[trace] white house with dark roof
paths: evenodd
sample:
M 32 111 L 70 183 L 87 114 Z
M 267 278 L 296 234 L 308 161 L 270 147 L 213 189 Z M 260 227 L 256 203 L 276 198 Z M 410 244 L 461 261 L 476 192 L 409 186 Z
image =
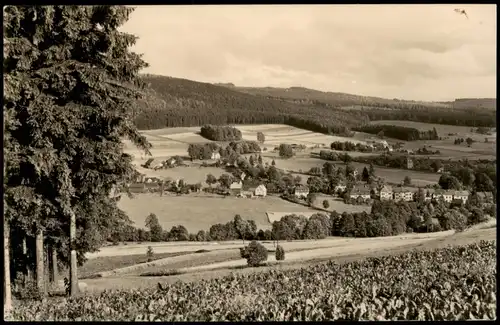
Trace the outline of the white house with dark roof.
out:
M 470 194 L 468 191 L 455 191 L 453 194 L 453 200 L 460 200 L 465 204 L 467 201 Z
M 297 197 L 302 198 L 306 198 L 309 194 L 309 189 L 307 186 L 303 185 L 299 185 L 295 187 L 294 191 L 294 195 Z
M 362 186 L 354 186 L 350 193 L 350 198 L 353 199 L 361 198 L 365 200 L 371 198 L 371 191 L 370 187 L 365 185 L 360 185 Z
M 407 187 L 397 187 L 393 189 L 394 196 L 394 200 L 397 201 L 405 201 L 410 202 L 414 200 L 414 196 L 417 190 L 418 189 Z
M 265 197 L 267 194 L 267 189 L 265 185 L 261 184 L 262 185 L 257 186 L 254 191 L 254 195 L 260 197 Z
M 392 187 L 388 185 L 384 185 L 380 191 L 380 200 L 392 200 L 393 198 L 393 189 Z
M 442 197 L 444 201 L 448 203 L 451 203 L 453 200 L 453 196 L 455 192 L 456 191 L 444 190 L 436 190 L 434 194 L 434 197 L 437 201 L 438 200 Z

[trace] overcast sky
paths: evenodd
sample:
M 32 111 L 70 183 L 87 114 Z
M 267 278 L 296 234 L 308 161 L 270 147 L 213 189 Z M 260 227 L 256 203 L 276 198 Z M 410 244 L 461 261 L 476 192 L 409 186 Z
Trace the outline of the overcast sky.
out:
M 345 5 L 219 6 L 138 6 L 122 30 L 140 37 L 133 51 L 144 54 L 144 59 L 151 65 L 144 72 L 208 82 L 231 82 L 238 86 L 267 86 L 284 87 L 299 86 L 321 90 L 383 97 L 422 100 L 449 100 L 466 97 L 496 97 L 496 5 Z M 469 18 L 454 12 L 455 7 L 465 9 Z

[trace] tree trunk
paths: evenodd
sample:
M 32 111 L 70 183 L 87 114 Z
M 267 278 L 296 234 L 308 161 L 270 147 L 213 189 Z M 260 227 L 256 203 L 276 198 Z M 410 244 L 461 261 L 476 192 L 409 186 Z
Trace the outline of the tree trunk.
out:
M 77 267 L 77 257 L 75 244 L 76 238 L 76 215 L 72 211 L 70 222 L 70 296 L 76 296 L 78 293 L 78 288 Z
M 39 292 L 44 297 L 46 293 L 45 287 L 44 276 L 45 271 L 44 266 L 44 252 L 43 237 L 43 233 L 41 230 L 37 230 L 36 237 L 36 280 L 37 288 Z
M 57 252 L 55 248 L 53 246 L 51 249 L 51 261 L 52 259 L 51 266 L 52 264 L 51 273 L 51 278 L 53 282 L 56 282 L 57 276 L 58 267 L 57 266 Z
M 4 218 L 4 275 L 4 317 L 6 317 L 10 312 L 12 308 L 11 288 L 10 265 L 10 245 L 9 241 L 10 237 L 10 228 L 8 222 L 5 221 L 5 215 Z M 5 205 L 5 200 L 4 203 Z

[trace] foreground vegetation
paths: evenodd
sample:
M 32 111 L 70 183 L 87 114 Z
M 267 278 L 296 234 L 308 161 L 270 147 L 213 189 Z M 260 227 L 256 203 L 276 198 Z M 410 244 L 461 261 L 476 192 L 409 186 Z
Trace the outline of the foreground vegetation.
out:
M 12 317 L 17 320 L 34 321 L 86 321 L 111 320 L 120 321 L 253 321 L 276 320 L 447 320 L 496 319 L 496 245 L 494 241 L 482 241 L 478 244 L 440 249 L 433 251 L 415 251 L 396 256 L 375 258 L 339 265 L 333 261 L 295 270 L 273 270 L 245 275 L 234 274 L 224 277 L 192 283 L 159 284 L 155 289 L 108 291 L 98 294 L 71 298 L 55 298 L 46 302 L 21 302 L 14 311 Z

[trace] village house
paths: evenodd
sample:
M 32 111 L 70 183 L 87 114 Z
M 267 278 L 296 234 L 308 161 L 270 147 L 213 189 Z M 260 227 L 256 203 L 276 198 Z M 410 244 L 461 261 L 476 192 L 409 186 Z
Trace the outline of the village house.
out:
M 407 157 L 406 160 L 406 168 L 409 169 L 413 169 L 414 163 L 413 165 L 413 160 L 409 157 Z
M 241 180 L 233 182 L 230 186 L 230 191 L 234 194 L 240 194 L 242 190 L 242 184 Z
M 219 152 L 214 151 L 213 153 L 212 151 L 211 158 L 213 160 L 217 160 L 221 159 L 221 156 Z
M 436 190 L 434 195 L 434 199 L 439 200 L 441 197 L 445 202 L 450 203 L 453 201 L 453 196 L 455 191 L 448 191 L 440 190 Z
M 306 198 L 309 194 L 309 189 L 307 186 L 303 185 L 298 185 L 300 186 L 296 186 L 294 190 L 294 195 L 299 198 Z
M 267 194 L 267 187 L 266 189 L 265 185 L 261 184 L 254 190 L 254 195 L 260 197 L 265 197 Z
M 252 191 L 250 190 L 246 191 L 242 190 L 237 196 L 239 197 L 246 198 L 253 198 L 254 196 Z
M 384 185 L 382 189 L 380 191 L 380 200 L 392 200 L 393 198 L 393 190 L 391 186 L 385 185 Z
M 467 191 L 455 191 L 453 194 L 453 200 L 461 200 L 464 205 L 467 201 L 470 193 Z
M 397 201 L 405 201 L 410 202 L 414 200 L 414 195 L 416 191 L 416 189 L 407 187 L 397 187 L 393 189 L 394 196 L 394 200 Z
M 360 185 L 362 186 L 354 186 L 350 193 L 350 198 L 355 200 L 356 199 L 361 198 L 364 200 L 370 199 L 371 197 L 371 188 L 365 185 Z

